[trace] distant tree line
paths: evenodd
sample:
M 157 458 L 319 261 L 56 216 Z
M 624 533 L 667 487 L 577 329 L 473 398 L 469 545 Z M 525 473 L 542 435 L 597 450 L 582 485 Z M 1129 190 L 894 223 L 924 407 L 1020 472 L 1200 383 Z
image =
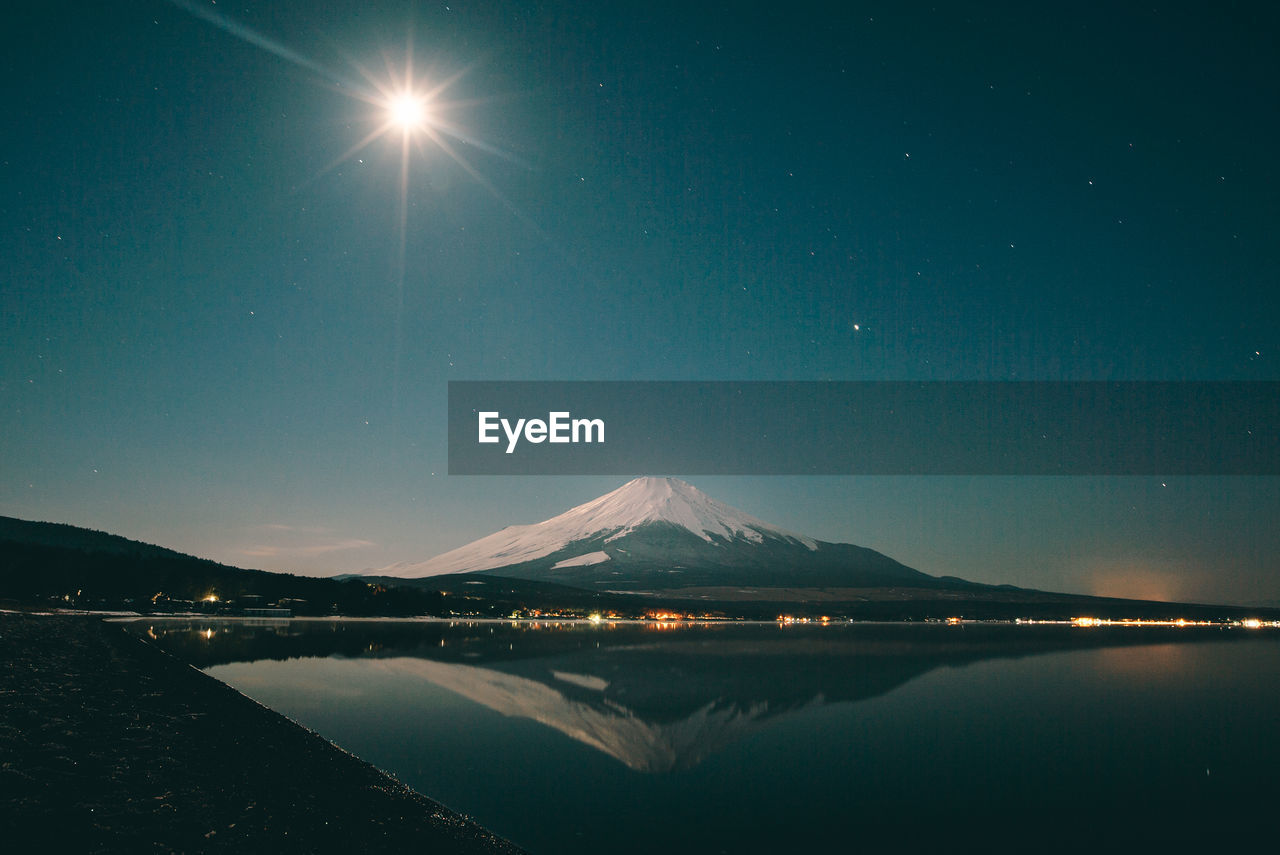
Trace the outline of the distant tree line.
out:
M 1222 620 L 1250 617 L 1278 618 L 1278 609 L 1149 602 L 1024 591 L 1006 599 L 1007 592 L 978 586 L 967 596 L 943 596 L 924 588 L 905 598 L 846 602 L 735 602 L 697 601 L 594 592 L 559 585 L 486 576 L 482 587 L 473 576 L 460 579 L 396 580 L 388 577 L 336 580 L 237 568 L 121 539 L 103 549 L 0 539 L 0 598 L 38 605 L 151 612 L 198 611 L 233 614 L 245 608 L 279 604 L 297 615 L 406 616 L 585 616 L 591 613 L 639 618 L 656 609 L 738 618 L 770 620 L 777 616 L 850 618 L 875 621 L 939 620 L 954 616 L 982 620 L 1010 620 L 1021 617 L 1064 620 L 1079 615 L 1120 618 Z

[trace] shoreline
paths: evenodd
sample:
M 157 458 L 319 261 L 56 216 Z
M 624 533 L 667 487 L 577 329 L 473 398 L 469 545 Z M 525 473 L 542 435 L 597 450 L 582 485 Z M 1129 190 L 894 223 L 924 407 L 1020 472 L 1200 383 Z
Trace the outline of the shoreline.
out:
M 199 612 L 151 614 L 132 612 L 77 610 L 43 611 L 17 611 L 0 609 L 0 620 L 9 615 L 44 617 L 97 618 L 106 624 L 127 624 L 142 621 L 183 621 L 240 622 L 252 624 L 301 622 L 324 623 L 423 623 L 519 625 L 650 626 L 727 626 L 742 625 L 805 626 L 892 625 L 907 626 L 970 625 L 1059 626 L 1079 628 L 1108 627 L 1134 628 L 1165 627 L 1178 630 L 1223 629 L 1256 631 L 1280 628 L 1280 618 L 1193 620 L 1182 619 L 1077 617 L 1073 618 L 936 618 L 916 619 L 814 618 L 785 615 L 770 619 L 744 618 L 632 618 L 528 617 L 440 616 L 298 615 L 271 617 Z
M 34 830 L 61 849 L 86 852 L 206 852 L 229 851 L 365 852 L 520 853 L 518 848 L 303 727 L 98 616 L 38 615 L 0 612 L 0 661 L 7 677 L 0 689 L 0 834 L 30 840 Z

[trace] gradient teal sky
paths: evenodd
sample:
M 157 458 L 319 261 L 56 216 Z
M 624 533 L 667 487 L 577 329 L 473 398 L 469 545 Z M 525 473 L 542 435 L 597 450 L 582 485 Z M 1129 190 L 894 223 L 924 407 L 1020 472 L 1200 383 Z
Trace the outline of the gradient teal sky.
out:
M 1280 72 L 1275 12 L 1254 4 L 1075 5 L 854 3 L 327 2 L 195 3 L 224 17 L 221 28 L 170 2 L 25 4 L 3 29 L 5 123 L 0 156 L 0 513 L 98 528 L 240 565 L 326 574 L 424 558 L 511 523 L 540 520 L 620 485 L 611 478 L 450 478 L 445 475 L 445 383 L 451 379 L 933 379 L 1277 379 Z M 929 572 L 1064 590 L 1279 602 L 1280 489 L 1273 478 L 736 478 L 692 479 L 707 493 L 790 529 L 873 547 Z M 483 181 L 429 143 L 413 151 L 402 292 L 398 278 L 400 146 L 389 137 L 342 157 L 382 121 L 350 84 L 403 69 L 411 35 L 416 69 L 433 81 L 460 75 L 441 98 L 468 140 L 453 142 Z

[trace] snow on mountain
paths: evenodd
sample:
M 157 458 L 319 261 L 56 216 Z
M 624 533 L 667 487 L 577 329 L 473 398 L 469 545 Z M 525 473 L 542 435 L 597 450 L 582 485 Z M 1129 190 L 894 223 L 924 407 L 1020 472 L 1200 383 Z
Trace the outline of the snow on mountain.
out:
M 641 526 L 657 522 L 668 523 L 687 530 L 711 545 L 723 541 L 765 542 L 766 538 L 785 541 L 816 551 L 819 543 L 811 538 L 782 529 L 714 499 L 684 481 L 673 478 L 640 477 L 611 492 L 540 523 L 512 526 L 424 562 L 393 565 L 381 572 L 387 575 L 411 578 L 494 569 L 543 558 L 557 552 L 578 541 L 605 539 L 605 543 L 623 537 Z M 597 564 L 609 559 L 596 545 L 587 554 L 562 560 L 557 566 Z
M 553 565 L 551 569 L 560 569 L 568 567 L 589 566 L 611 560 L 610 556 L 605 551 L 597 551 L 562 560 Z

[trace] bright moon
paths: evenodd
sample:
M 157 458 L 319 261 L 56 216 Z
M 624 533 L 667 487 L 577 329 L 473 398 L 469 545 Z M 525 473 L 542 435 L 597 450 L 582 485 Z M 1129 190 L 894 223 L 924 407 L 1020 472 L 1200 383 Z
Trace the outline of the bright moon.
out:
M 392 99 L 389 105 L 392 123 L 406 129 L 410 129 L 420 126 L 425 118 L 425 109 L 421 99 L 409 94 L 403 94 Z

